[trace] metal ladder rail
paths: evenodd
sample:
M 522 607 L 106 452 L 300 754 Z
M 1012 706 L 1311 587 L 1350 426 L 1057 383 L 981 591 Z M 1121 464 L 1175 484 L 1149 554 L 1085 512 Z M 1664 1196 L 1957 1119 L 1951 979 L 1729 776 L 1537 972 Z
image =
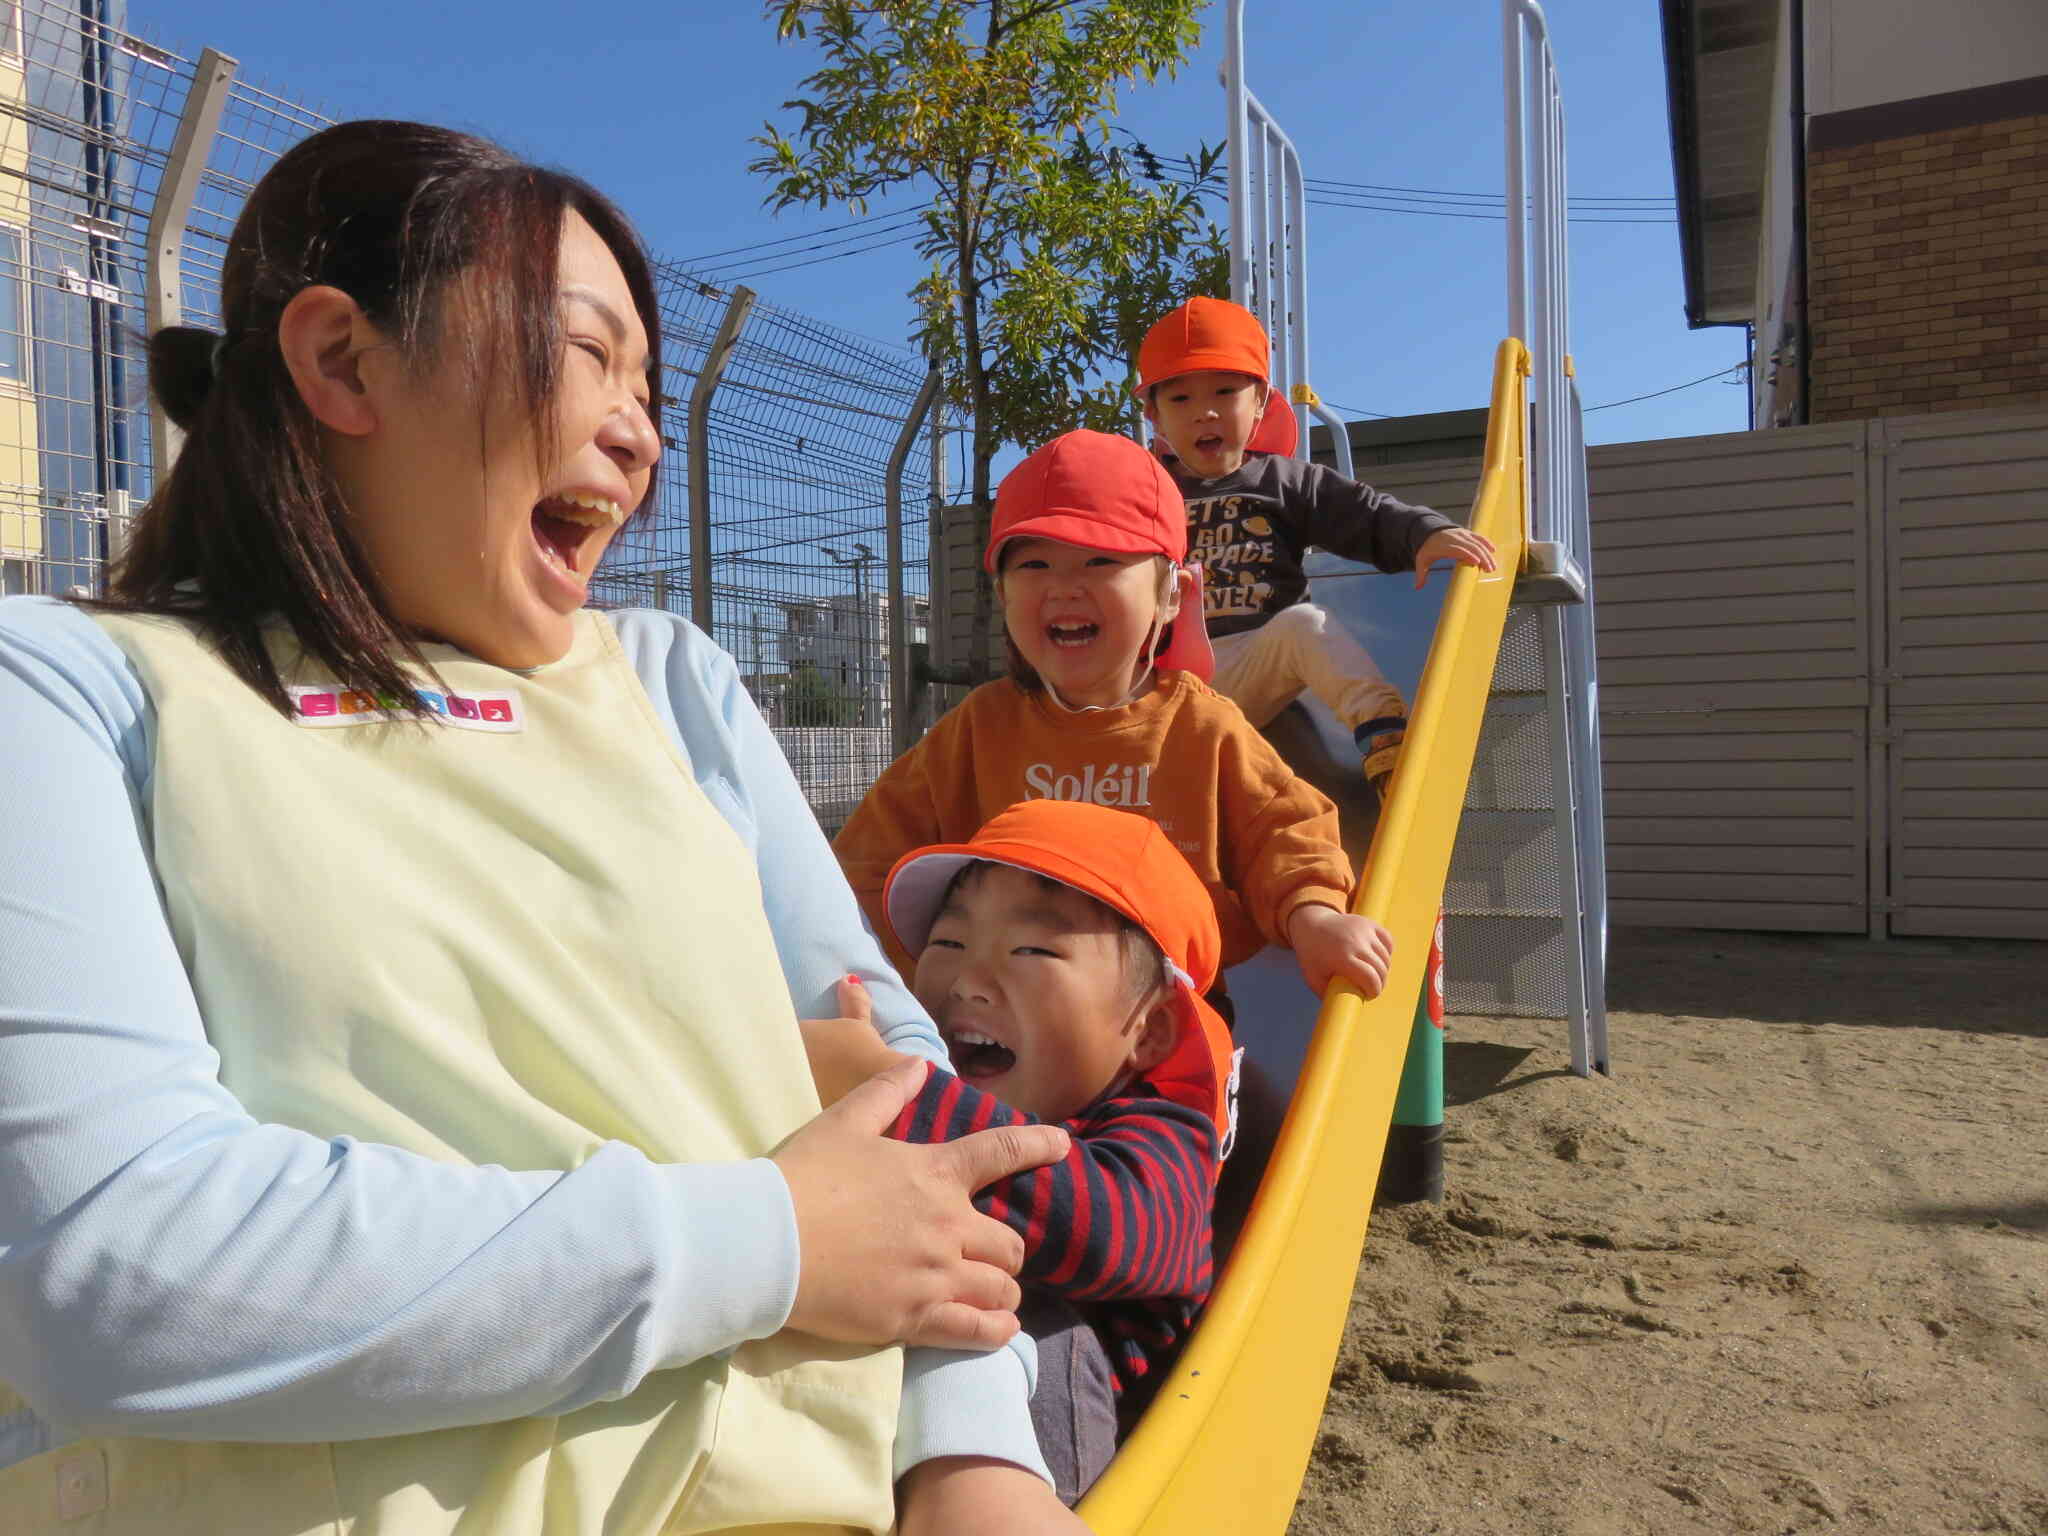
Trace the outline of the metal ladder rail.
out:
M 1502 0 L 1503 65 L 1506 106 L 1507 254 L 1510 334 L 1528 336 L 1532 363 L 1531 538 L 1560 545 L 1568 563 L 1591 577 L 1590 521 L 1581 420 L 1570 355 L 1563 98 L 1544 12 L 1537 0 Z M 1608 1071 L 1605 1006 L 1605 881 L 1591 580 L 1586 579 L 1583 599 L 1542 615 L 1552 740 L 1552 780 L 1563 920 L 1569 932 L 1568 1019 L 1573 1070 L 1580 1075 Z
M 1258 317 L 1273 345 L 1274 383 L 1293 404 L 1304 406 L 1329 429 L 1337 467 L 1348 478 L 1354 474 L 1351 447 L 1344 420 L 1321 400 L 1308 381 L 1307 266 L 1305 182 L 1297 148 L 1245 84 L 1243 22 L 1245 0 L 1228 0 L 1223 81 L 1227 97 L 1231 298 Z M 1305 429 L 1298 437 L 1294 457 L 1307 461 L 1310 435 Z

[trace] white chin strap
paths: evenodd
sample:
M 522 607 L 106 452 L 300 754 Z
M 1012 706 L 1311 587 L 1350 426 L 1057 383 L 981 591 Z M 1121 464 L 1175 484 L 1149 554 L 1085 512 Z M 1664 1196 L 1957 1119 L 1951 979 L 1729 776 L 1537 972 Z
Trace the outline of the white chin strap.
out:
M 1041 675 L 1040 681 L 1047 695 L 1057 707 L 1066 712 L 1076 714 L 1122 708 L 1143 694 L 1150 686 L 1157 674 L 1155 655 L 1165 626 L 1163 621 L 1155 617 L 1148 630 L 1140 655 L 1146 660 L 1144 668 L 1127 693 L 1113 703 L 1100 705 L 1074 705 L 1061 698 L 1051 681 Z
M 1113 703 L 1104 705 L 1073 705 L 1063 699 L 1049 679 L 1041 675 L 1039 680 L 1046 694 L 1057 707 L 1067 713 L 1077 714 L 1121 708 L 1143 694 L 1150 686 L 1157 674 L 1156 657 L 1166 626 L 1174 615 L 1163 618 L 1155 615 L 1141 649 L 1141 656 L 1145 663 L 1144 669 L 1127 693 Z M 1169 559 L 1168 594 L 1176 592 L 1180 567 Z M 1000 600 L 1000 577 L 996 586 Z

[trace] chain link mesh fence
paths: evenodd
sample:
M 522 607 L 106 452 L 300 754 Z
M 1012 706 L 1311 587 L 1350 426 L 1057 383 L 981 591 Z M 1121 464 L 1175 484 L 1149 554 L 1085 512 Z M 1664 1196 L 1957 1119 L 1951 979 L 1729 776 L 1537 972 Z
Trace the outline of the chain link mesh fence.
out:
M 916 355 L 775 306 L 754 303 L 725 361 L 707 417 L 712 637 L 732 653 L 823 824 L 836 829 L 891 759 L 889 573 L 886 562 L 885 470 L 926 373 Z M 692 571 L 688 471 L 689 402 L 734 293 L 669 262 L 656 264 L 665 353 L 662 461 L 654 514 L 623 530 L 592 593 L 598 603 L 691 612 Z M 921 430 L 907 455 L 903 481 L 903 582 L 910 644 L 924 644 L 929 616 L 930 434 Z
M 150 494 L 153 460 L 143 339 L 150 216 L 195 79 L 196 61 L 128 32 L 116 2 L 0 1 L 0 592 L 58 594 L 98 592 L 121 521 Z M 926 371 L 910 350 L 855 335 L 772 305 L 755 304 L 729 356 L 707 419 L 713 637 L 733 654 L 823 823 L 835 828 L 890 760 L 890 643 L 884 471 Z M 656 263 L 666 347 L 661 463 L 653 512 L 622 533 L 593 587 L 594 603 L 692 612 L 687 405 L 732 293 L 672 263 Z M 255 183 L 284 151 L 331 120 L 237 77 L 231 82 L 179 249 L 184 322 L 218 326 L 222 262 L 235 219 Z M 903 582 L 912 644 L 926 639 L 932 454 L 923 434 L 908 454 L 904 477 Z

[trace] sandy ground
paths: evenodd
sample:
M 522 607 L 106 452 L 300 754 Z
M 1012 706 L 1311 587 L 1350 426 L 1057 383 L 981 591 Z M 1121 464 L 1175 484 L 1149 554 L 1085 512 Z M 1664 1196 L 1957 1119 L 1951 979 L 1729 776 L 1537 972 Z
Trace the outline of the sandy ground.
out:
M 1447 1200 L 1376 1212 L 1320 1437 L 1292 1528 L 1299 1536 L 1692 1533 L 2048 1533 L 2048 945 L 1632 930 L 1614 934 L 1611 989 L 1612 1079 L 1574 1079 L 1560 1023 L 1457 1017 L 1448 1041 Z

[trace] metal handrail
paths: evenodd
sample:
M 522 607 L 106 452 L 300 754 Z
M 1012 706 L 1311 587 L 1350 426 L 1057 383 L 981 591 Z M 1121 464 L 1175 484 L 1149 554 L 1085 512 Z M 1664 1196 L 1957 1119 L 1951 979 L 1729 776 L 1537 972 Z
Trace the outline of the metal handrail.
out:
M 1581 1075 L 1608 1069 L 1605 1010 L 1606 905 L 1589 498 L 1581 417 L 1570 347 L 1563 99 L 1546 18 L 1538 0 L 1502 0 L 1503 65 L 1506 106 L 1508 318 L 1511 333 L 1528 336 L 1532 362 L 1531 511 L 1535 539 L 1557 542 L 1588 579 L 1581 601 L 1541 616 L 1548 687 L 1561 906 L 1573 962 L 1567 968 L 1567 1008 L 1573 1069 Z
M 1267 109 L 1245 85 L 1243 51 L 1243 0 L 1228 0 L 1223 81 L 1227 95 L 1231 297 L 1258 317 L 1272 344 L 1273 385 L 1286 398 L 1303 406 L 1328 428 L 1338 469 L 1349 478 L 1355 468 L 1345 420 L 1318 398 L 1309 383 L 1305 179 L 1298 150 Z M 1307 461 L 1311 448 L 1306 422 L 1295 446 L 1295 458 Z

